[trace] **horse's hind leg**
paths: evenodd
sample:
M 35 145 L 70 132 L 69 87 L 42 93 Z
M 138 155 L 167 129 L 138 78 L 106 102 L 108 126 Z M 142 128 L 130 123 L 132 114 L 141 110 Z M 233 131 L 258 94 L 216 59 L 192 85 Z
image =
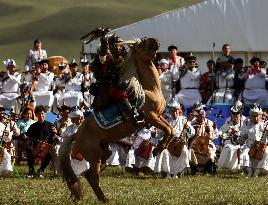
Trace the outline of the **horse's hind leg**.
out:
M 89 160 L 90 166 L 90 168 L 86 171 L 84 175 L 87 180 L 92 188 L 97 197 L 99 201 L 106 202 L 110 201 L 105 197 L 103 192 L 100 187 L 99 181 L 99 177 L 101 161 L 100 159 L 97 160 Z

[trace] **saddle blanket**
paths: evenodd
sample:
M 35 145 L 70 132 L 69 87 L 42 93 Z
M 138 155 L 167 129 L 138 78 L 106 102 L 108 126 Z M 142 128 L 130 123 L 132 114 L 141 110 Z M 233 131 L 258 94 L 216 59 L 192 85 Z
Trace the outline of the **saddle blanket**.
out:
M 98 111 L 94 111 L 93 109 L 93 115 L 96 121 L 101 128 L 105 129 L 109 129 L 123 122 L 123 119 L 118 108 L 116 104 L 112 104 L 103 110 Z

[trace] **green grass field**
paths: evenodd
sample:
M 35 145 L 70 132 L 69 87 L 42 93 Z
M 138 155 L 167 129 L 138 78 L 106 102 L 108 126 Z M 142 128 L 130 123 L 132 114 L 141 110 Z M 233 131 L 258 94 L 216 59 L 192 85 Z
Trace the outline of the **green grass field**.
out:
M 32 46 L 34 39 L 39 38 L 43 41 L 43 48 L 48 51 L 49 56 L 56 55 L 62 55 L 70 59 L 73 57 L 79 58 L 81 47 L 80 37 L 99 26 L 115 28 L 130 24 L 162 13 L 171 10 L 201 2 L 203 0 L 111 0 L 47 0 L 43 1 L 39 0 L 0 0 L 0 60 L 2 61 L 8 58 L 14 58 L 22 69 L 26 54 Z
M 111 199 L 110 204 L 119 205 L 124 205 L 129 204 L 133 205 L 144 204 L 161 204 L 165 205 L 170 204 L 195 204 L 199 205 L 208 204 L 250 204 L 254 205 L 261 204 L 268 204 L 268 200 L 267 196 L 268 190 L 268 177 L 250 178 L 246 178 L 240 174 L 235 172 L 221 171 L 217 176 L 205 176 L 201 175 L 195 176 L 186 176 L 176 179 L 163 179 L 157 175 L 147 175 L 144 177 L 137 177 L 125 172 L 123 168 L 117 167 L 108 167 L 101 175 L 101 184 L 104 191 Z M 53 178 L 48 170 L 44 179 L 30 179 L 24 178 L 27 172 L 26 165 L 15 167 L 14 178 L 0 179 L 0 195 L 1 197 L 0 204 L 51 204 L 73 204 L 69 199 L 69 193 L 65 185 L 60 177 Z M 86 195 L 83 201 L 77 204 L 99 204 L 91 189 L 83 177 L 82 182 Z

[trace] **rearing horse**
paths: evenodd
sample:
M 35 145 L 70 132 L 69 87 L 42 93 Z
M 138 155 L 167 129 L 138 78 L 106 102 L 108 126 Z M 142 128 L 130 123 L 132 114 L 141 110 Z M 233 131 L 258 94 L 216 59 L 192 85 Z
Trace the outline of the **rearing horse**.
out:
M 101 129 L 93 117 L 87 118 L 79 128 L 76 134 L 72 137 L 65 139 L 61 147 L 60 153 L 61 165 L 63 172 L 63 176 L 71 192 L 71 196 L 76 200 L 81 199 L 83 195 L 83 191 L 78 179 L 71 168 L 69 154 L 71 147 L 71 142 L 75 139 L 75 144 L 77 149 L 90 164 L 90 169 L 86 171 L 84 175 L 100 201 L 104 202 L 108 201 L 100 187 L 99 182 L 99 178 L 102 150 L 100 144 L 114 142 L 132 134 L 136 131 L 142 129 L 147 124 L 163 130 L 165 134 L 163 139 L 160 144 L 161 149 L 166 147 L 173 133 L 173 129 L 163 118 L 161 114 L 164 110 L 166 104 L 161 91 L 160 82 L 158 73 L 152 61 L 155 57 L 160 45 L 158 40 L 153 38 L 148 38 L 136 43 L 131 47 L 130 56 L 126 61 L 125 66 L 134 65 L 136 70 L 138 79 L 145 93 L 145 102 L 139 111 L 144 112 L 144 122 L 140 122 L 136 127 L 129 119 L 120 124 L 110 129 Z

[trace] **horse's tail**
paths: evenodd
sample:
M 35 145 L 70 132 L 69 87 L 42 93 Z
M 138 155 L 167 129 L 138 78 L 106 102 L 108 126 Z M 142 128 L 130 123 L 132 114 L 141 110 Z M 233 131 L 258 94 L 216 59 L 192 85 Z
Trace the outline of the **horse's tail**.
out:
M 63 177 L 63 180 L 65 180 L 67 184 L 67 185 L 71 192 L 71 196 L 69 196 L 75 200 L 79 200 L 82 199 L 84 194 L 83 191 L 82 187 L 79 181 L 79 179 L 74 172 L 71 166 L 71 164 L 70 155 L 69 155 L 72 145 L 73 140 L 74 142 L 74 135 L 67 137 L 64 138 L 61 146 L 59 151 L 60 161 L 60 165 Z

